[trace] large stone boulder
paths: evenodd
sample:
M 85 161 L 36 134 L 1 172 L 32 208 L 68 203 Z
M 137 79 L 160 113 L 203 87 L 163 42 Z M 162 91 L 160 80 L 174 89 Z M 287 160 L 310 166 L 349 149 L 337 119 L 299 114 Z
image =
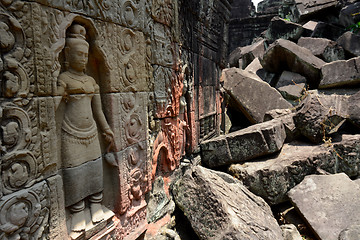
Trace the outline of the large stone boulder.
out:
M 345 32 L 346 32 L 345 28 L 341 27 L 340 27 L 337 25 L 331 24 L 324 22 L 318 22 L 312 34 L 311 33 L 311 37 L 316 38 L 324 38 L 329 39 L 333 41 L 335 41 Z
M 287 192 L 303 180 L 305 176 L 322 172 L 327 172 L 332 173 L 343 172 L 352 177 L 356 177 L 360 176 L 360 154 L 359 149 L 360 139 L 360 135 L 342 135 L 341 139 L 334 139 L 332 144 L 314 145 L 296 141 L 291 143 L 285 144 L 278 155 L 259 159 L 257 161 L 231 165 L 228 170 L 230 174 L 241 180 L 250 191 L 266 200 L 269 204 L 277 204 L 288 201 Z
M 244 129 L 240 130 L 208 140 L 202 142 L 201 145 L 202 162 L 209 167 L 215 167 L 243 162 L 257 157 L 271 154 L 280 150 L 284 143 L 286 136 L 284 125 L 280 120 L 275 119 L 275 120 L 259 123 Z
M 326 62 L 330 62 L 338 60 L 344 60 L 345 58 L 345 52 L 343 48 L 334 41 L 328 39 L 322 38 L 303 37 L 299 39 L 297 44 L 302 47 L 304 47 L 310 50 L 315 56 L 320 58 Z
M 262 57 L 265 52 L 265 40 L 261 40 L 257 42 L 256 42 L 251 45 L 246 46 L 237 48 L 230 53 L 228 62 L 229 62 L 230 67 L 238 67 L 242 69 L 245 69 L 254 59 L 258 57 Z
M 292 202 L 314 231 L 320 240 L 338 240 L 341 232 L 350 225 L 359 222 L 360 208 L 360 187 L 355 183 L 346 175 L 343 172 L 338 174 L 318 176 L 320 175 L 314 175 L 308 176 L 298 185 L 289 191 L 288 195 Z
M 259 78 L 268 83 L 272 86 L 272 83 L 276 77 L 274 73 L 271 73 L 265 70 L 262 66 L 260 62 L 259 58 L 255 58 L 245 69 L 245 71 L 250 72 L 248 73 L 256 74 Z
M 228 69 L 223 69 L 221 79 L 224 83 L 223 87 L 230 96 L 230 101 L 232 101 L 234 106 L 248 118 L 251 123 L 259 123 L 263 121 L 264 115 L 267 111 L 274 109 L 283 109 L 292 107 L 292 105 L 285 100 L 278 91 L 265 82 L 260 79 L 256 79 L 253 74 L 237 68 L 232 68 Z
M 267 31 L 265 35 L 266 39 L 271 43 L 280 38 L 289 40 L 294 41 L 296 42 L 301 36 L 304 30 L 302 26 L 302 25 L 288 21 L 279 17 L 274 17 L 271 21 Z
M 315 88 L 319 85 L 321 68 L 325 63 L 325 62 L 313 55 L 311 51 L 305 48 L 301 47 L 294 43 L 290 41 L 283 39 L 279 39 L 270 45 L 263 57 L 260 61 L 265 70 L 275 73 L 280 73 L 286 70 L 298 73 L 306 77 L 308 83 L 311 88 Z
M 323 15 L 325 10 L 331 7 L 337 6 L 335 5 L 339 2 L 336 0 L 294 0 L 295 4 L 295 7 L 293 11 L 293 15 L 295 15 L 297 20 L 300 22 L 301 21 L 308 18 L 310 15 L 319 14 L 320 11 Z
M 349 86 L 358 85 L 360 84 L 360 74 L 359 70 L 360 64 L 360 57 L 355 57 L 357 58 L 352 58 L 348 60 L 340 60 L 326 64 L 322 67 L 321 72 L 322 77 L 318 88 L 329 88 Z
M 303 93 L 306 89 L 306 78 L 303 76 L 297 73 L 287 71 L 283 71 L 279 78 L 279 79 L 276 85 L 276 89 L 281 93 L 283 97 L 294 105 L 295 105 L 299 102 L 296 100 L 299 100 Z
M 213 171 L 200 166 L 196 166 L 188 170 L 182 178 L 174 184 L 172 190 L 176 203 L 183 212 L 190 222 L 192 227 L 201 240 L 220 240 L 231 239 L 254 240 L 273 239 L 282 240 L 283 238 L 281 230 L 272 214 L 270 207 L 259 197 L 253 194 L 239 181 L 227 174 Z
M 315 90 L 311 91 L 308 91 L 306 97 L 298 107 L 294 117 L 293 117 L 296 127 L 300 133 L 314 143 L 320 143 L 326 140 L 326 137 L 330 134 L 337 132 L 338 128 L 343 124 L 348 116 L 348 96 L 342 95 L 330 95 L 320 94 Z
M 354 56 L 360 56 L 360 36 L 349 31 L 347 31 L 337 39 L 338 44 L 344 48 L 344 49 L 349 55 Z

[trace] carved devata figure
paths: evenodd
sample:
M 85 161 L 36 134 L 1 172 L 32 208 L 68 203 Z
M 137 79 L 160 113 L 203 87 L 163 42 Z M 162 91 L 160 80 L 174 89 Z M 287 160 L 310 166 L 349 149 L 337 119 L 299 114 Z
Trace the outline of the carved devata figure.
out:
M 109 144 L 109 149 L 113 143 L 113 133 L 108 124 L 102 110 L 101 101 L 99 93 L 99 87 L 94 78 L 85 74 L 88 59 L 89 45 L 86 39 L 86 31 L 84 27 L 78 24 L 73 24 L 67 31 L 65 50 L 64 48 L 66 71 L 60 74 L 58 78 L 58 90 L 57 94 L 62 96 L 65 103 L 65 107 L 61 129 L 61 156 L 62 160 L 65 198 L 65 206 L 70 210 L 71 216 L 71 222 L 70 226 L 72 232 L 80 232 L 84 231 L 86 226 L 85 213 L 85 206 L 89 206 L 92 221 L 94 225 L 104 219 L 102 200 L 103 181 L 101 149 L 98 134 L 98 128 L 103 134 L 104 138 Z

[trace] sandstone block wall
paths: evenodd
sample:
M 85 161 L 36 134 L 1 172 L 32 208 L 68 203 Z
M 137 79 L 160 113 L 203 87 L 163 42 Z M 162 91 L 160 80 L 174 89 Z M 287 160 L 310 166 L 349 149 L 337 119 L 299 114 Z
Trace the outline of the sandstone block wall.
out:
M 0 239 L 24 238 L 29 239 L 65 239 L 70 235 L 69 226 L 72 213 L 65 204 L 62 155 L 64 151 L 61 143 L 63 118 L 68 99 L 58 94 L 59 76 L 67 67 L 65 50 L 67 34 L 71 25 L 80 23 L 86 30 L 86 40 L 89 45 L 88 62 L 84 73 L 94 79 L 99 88 L 99 93 L 102 105 L 102 111 L 114 135 L 114 144 L 109 148 L 98 125 L 98 133 L 103 159 L 103 179 L 104 185 L 102 205 L 114 213 L 113 221 L 102 224 L 94 224 L 93 228 L 79 233 L 73 238 L 87 239 L 94 235 L 96 239 L 137 239 L 147 228 L 145 195 L 151 188 L 155 176 L 171 172 L 178 166 L 183 156 L 197 151 L 200 141 L 219 134 L 222 120 L 221 97 L 219 83 L 220 69 L 224 66 L 227 50 L 230 4 L 228 0 L 125 0 L 111 1 L 101 0 L 79 1 L 36 0 L 32 1 L 4 0 L 0 2 L 0 74 L 1 78 L 0 85 Z M 79 116 L 85 111 L 92 110 L 79 108 Z M 69 98 L 77 99 L 81 96 L 75 94 Z

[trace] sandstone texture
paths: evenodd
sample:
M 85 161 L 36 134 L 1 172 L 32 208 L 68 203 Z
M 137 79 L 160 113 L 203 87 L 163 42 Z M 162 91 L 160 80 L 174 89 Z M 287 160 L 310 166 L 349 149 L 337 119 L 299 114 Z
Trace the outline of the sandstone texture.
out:
M 359 205 L 360 193 L 360 187 L 352 181 L 348 176 L 343 173 L 323 176 L 313 175 L 307 176 L 301 183 L 291 190 L 290 190 L 288 194 L 291 200 L 300 213 L 302 214 L 308 223 L 315 232 L 319 239 L 338 240 L 341 232 L 350 225 L 359 220 L 358 216 L 360 213 Z
M 301 36 L 304 30 L 302 26 L 302 25 L 294 23 L 278 17 L 274 17 L 271 21 L 267 31 L 265 35 L 266 39 L 270 41 L 268 42 L 273 42 L 278 39 L 285 39 L 293 41 L 297 41 Z
M 198 166 L 188 170 L 182 178 L 174 184 L 172 191 L 177 204 L 187 217 L 199 238 L 204 240 L 213 239 L 254 239 L 283 239 L 282 232 L 272 214 L 269 206 L 260 198 L 254 195 L 248 190 L 237 180 L 226 174 L 209 170 L 208 169 Z
M 283 124 L 280 120 L 274 119 L 276 120 L 256 124 L 247 128 L 224 135 L 205 141 L 201 143 L 202 158 L 202 162 L 209 167 L 215 167 L 237 163 L 256 158 L 257 157 L 270 154 L 278 151 L 281 149 L 286 137 L 285 129 Z
M 348 60 L 340 60 L 325 64 L 321 69 L 321 73 L 322 77 L 318 88 L 332 88 L 337 87 L 352 86 L 360 84 L 360 74 L 359 70 L 360 62 L 360 57 L 356 57 Z
M 282 39 L 278 39 L 271 45 L 269 47 L 261 60 L 261 63 L 265 70 L 275 73 L 280 73 L 285 70 L 291 71 L 300 74 L 306 78 L 310 88 L 314 88 L 318 86 L 320 77 L 321 68 L 325 63 L 324 61 L 314 56 L 311 51 L 305 48 L 299 46 L 292 42 L 288 40 Z
M 319 172 L 325 171 L 330 173 L 343 172 L 352 177 L 357 177 L 360 173 L 360 164 L 359 160 L 360 154 L 359 149 L 360 135 L 343 135 L 341 141 L 334 140 L 332 144 L 315 145 L 299 142 L 286 143 L 280 152 L 277 156 L 267 157 L 257 161 L 238 164 L 234 164 L 229 167 L 229 173 L 240 180 L 255 194 L 262 197 L 270 204 L 278 204 L 287 200 L 286 193 L 302 181 L 305 176 Z
M 359 40 L 360 42 L 360 36 L 353 33 L 349 31 L 347 31 L 337 39 L 338 44 L 343 47 L 346 52 L 353 56 L 360 56 L 360 45 Z
M 343 48 L 338 44 L 334 41 L 328 40 L 330 39 L 321 38 L 301 37 L 298 41 L 298 45 L 302 47 L 304 47 L 310 50 L 315 56 L 320 58 L 326 62 L 330 62 L 338 60 L 344 60 L 345 58 L 345 52 Z
M 258 123 L 263 121 L 264 114 L 268 111 L 274 109 L 288 108 L 292 106 L 283 99 L 281 95 L 273 88 L 268 84 L 261 80 L 255 79 L 252 75 L 245 71 L 234 68 L 223 70 L 221 78 L 224 83 L 223 87 L 230 96 L 232 101 L 236 104 L 239 110 L 244 113 L 249 120 L 253 123 Z M 262 98 L 257 97 L 262 95 Z

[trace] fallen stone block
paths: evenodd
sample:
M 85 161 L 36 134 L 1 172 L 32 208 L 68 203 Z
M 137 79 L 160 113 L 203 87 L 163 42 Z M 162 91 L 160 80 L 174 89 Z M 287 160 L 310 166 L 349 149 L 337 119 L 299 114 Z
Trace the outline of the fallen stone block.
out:
M 279 151 L 283 146 L 286 136 L 285 130 L 282 121 L 274 119 L 274 120 L 260 123 L 241 130 L 224 135 L 202 142 L 200 146 L 201 146 L 202 161 L 206 166 L 213 167 L 228 165 L 242 162 Z
M 348 116 L 348 96 L 342 95 L 326 95 L 320 94 L 315 90 L 313 91 L 308 91 L 307 95 L 298 107 L 294 117 L 293 117 L 296 127 L 300 133 L 300 134 L 304 136 L 314 143 L 319 143 L 323 142 L 326 137 L 330 134 L 337 132 L 339 128 L 345 121 Z
M 276 89 L 271 87 L 269 84 L 259 79 L 256 79 L 252 74 L 240 69 L 234 68 L 229 69 L 223 69 L 221 79 L 224 83 L 223 87 L 230 96 L 230 101 L 232 101 L 232 106 L 237 107 L 237 110 L 241 112 L 253 123 L 258 123 L 263 121 L 264 115 L 267 111 L 274 109 L 283 109 L 292 107 L 292 105 L 286 101 Z
M 339 15 L 339 21 L 344 27 L 348 27 L 352 25 L 353 24 L 355 24 L 360 21 L 360 14 L 358 14 L 360 11 L 360 2 L 356 2 L 356 3 L 351 4 L 342 8 Z
M 325 240 L 338 240 L 341 232 L 350 225 L 359 220 L 360 210 L 360 187 L 355 183 L 344 173 L 338 173 L 340 174 L 318 176 L 320 175 L 314 175 L 308 176 L 298 185 L 289 191 L 288 195 L 294 205 L 303 216 L 319 238 Z
M 259 78 L 268 83 L 271 85 L 275 78 L 275 74 L 267 71 L 263 68 L 260 62 L 259 58 L 255 58 L 245 69 L 245 71 L 250 72 L 248 73 L 256 74 Z
M 298 22 L 304 21 L 304 20 L 308 18 L 312 15 L 317 14 L 320 12 L 326 11 L 327 9 L 331 7 L 335 7 L 338 2 L 337 0 L 295 0 L 295 7 L 292 14 L 296 16 Z
M 274 17 L 271 21 L 265 35 L 266 39 L 271 43 L 280 38 L 289 40 L 294 41 L 296 42 L 301 36 L 304 30 L 302 26 L 302 25 L 288 21 L 279 17 Z
M 306 78 L 302 76 L 299 74 L 287 71 L 283 71 L 276 85 L 277 90 L 281 93 L 283 97 L 294 105 L 296 105 L 295 101 L 299 99 L 302 95 L 306 88 Z
M 359 149 L 360 139 L 360 135 L 342 135 L 342 140 L 338 140 L 334 139 L 332 144 L 314 145 L 297 141 L 290 143 L 286 143 L 278 155 L 269 157 L 264 157 L 253 162 L 247 162 L 240 164 L 233 164 L 228 168 L 229 173 L 244 183 L 244 184 L 250 191 L 264 199 L 270 204 L 279 204 L 288 200 L 286 193 L 303 180 L 305 176 L 322 172 L 327 172 L 332 173 L 343 172 L 352 177 L 356 177 L 360 176 L 360 153 Z
M 305 48 L 301 47 L 290 41 L 282 39 L 279 39 L 270 45 L 263 57 L 260 61 L 265 70 L 271 72 L 280 74 L 285 70 L 293 72 L 298 73 L 305 77 L 310 88 L 315 88 L 319 85 L 321 68 L 325 63 L 324 61 L 318 58 L 311 53 L 311 51 Z
M 356 56 L 360 56 L 360 36 L 349 31 L 347 31 L 337 39 L 338 44 L 343 47 L 344 50 L 350 55 L 356 57 Z
M 298 41 L 298 45 L 305 48 L 309 49 L 315 56 L 320 58 L 326 62 L 330 62 L 340 60 L 344 60 L 345 58 L 345 52 L 343 48 L 334 41 L 328 39 L 322 38 L 301 37 Z
M 300 134 L 295 125 L 293 118 L 295 114 L 294 112 L 293 112 L 289 109 L 275 109 L 267 112 L 264 117 L 264 121 L 269 121 L 273 119 L 277 119 L 281 121 L 283 124 L 285 129 L 286 135 L 285 143 L 286 142 L 290 142 L 294 140 L 300 136 Z
M 340 60 L 325 64 L 321 69 L 321 73 L 322 77 L 318 88 L 331 88 L 349 86 L 360 85 L 360 74 L 359 70 L 360 66 L 360 57 L 355 57 L 357 58 L 352 58 L 348 60 Z
M 318 23 L 311 36 L 311 37 L 316 38 L 324 38 L 329 39 L 333 41 L 335 41 L 346 31 L 344 28 L 331 24 L 323 22 L 318 22 Z
M 240 47 L 237 48 L 230 53 L 228 62 L 229 62 L 230 67 L 238 67 L 242 69 L 245 69 L 255 58 L 263 56 L 265 52 L 265 40 L 261 40 L 257 42 L 248 46 Z
M 270 239 L 283 240 L 282 232 L 280 228 L 272 214 L 270 207 L 260 198 L 248 191 L 244 185 L 239 181 L 227 174 L 210 170 L 200 166 L 196 166 L 186 172 L 182 178 L 173 185 L 172 191 L 176 203 L 183 212 L 190 222 L 193 229 L 201 240 L 207 240 L 211 239 L 215 240 L 236 239 Z

